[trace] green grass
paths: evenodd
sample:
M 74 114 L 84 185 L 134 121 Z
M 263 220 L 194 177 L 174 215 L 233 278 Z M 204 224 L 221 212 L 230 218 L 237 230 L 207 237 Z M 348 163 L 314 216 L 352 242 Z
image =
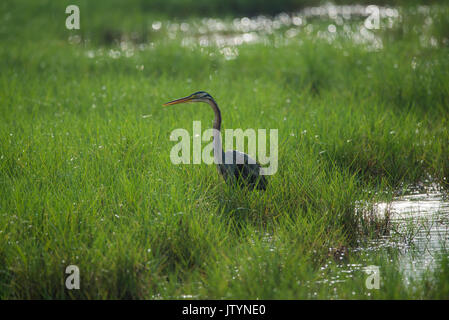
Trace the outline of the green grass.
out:
M 63 20 L 48 19 L 58 15 L 58 4 L 22 2 L 5 2 L 0 25 L 0 119 L 0 299 L 131 298 L 135 299 L 178 298 L 191 294 L 194 298 L 274 299 L 337 298 L 448 298 L 448 259 L 443 259 L 432 277 L 415 282 L 412 289 L 404 285 L 395 254 L 382 252 L 368 257 L 349 250 L 347 262 L 381 265 L 383 280 L 381 290 L 368 292 L 364 285 L 366 274 L 355 272 L 353 280 L 329 286 L 316 282 L 335 276 L 337 268 L 328 248 L 353 247 L 357 241 L 378 236 L 382 221 L 364 221 L 354 208 L 357 201 L 373 202 L 388 199 L 405 185 L 423 183 L 428 177 L 448 188 L 449 166 L 449 78 L 446 6 L 428 33 L 439 43 L 439 47 L 422 47 L 419 40 L 421 17 L 411 15 L 392 30 L 378 32 L 385 44 L 379 52 L 368 51 L 364 46 L 342 39 L 332 44 L 313 35 L 302 34 L 299 40 L 280 46 L 256 44 L 239 46 L 237 59 L 227 61 L 216 47 L 181 46 L 179 41 L 147 30 L 157 15 L 139 12 L 134 6 L 127 12 L 111 9 L 112 15 L 101 15 L 109 9 L 96 4 L 78 33 L 65 30 Z M 279 130 L 279 171 L 270 177 L 267 192 L 246 192 L 224 184 L 213 165 L 172 165 L 169 155 L 174 143 L 169 140 L 171 130 L 184 127 L 192 133 L 192 121 L 201 119 L 204 130 L 214 117 L 209 107 L 199 104 L 162 108 L 161 103 L 203 89 L 215 97 L 222 110 L 224 128 L 271 128 Z M 110 25 L 121 32 L 144 34 L 156 44 L 151 48 L 135 51 L 131 57 L 109 58 L 106 52 L 119 46 L 102 40 Z M 81 291 L 65 290 L 65 269 L 68 264 L 78 265 L 81 273 Z M 92 42 L 75 45 L 66 40 L 75 33 Z M 313 27 L 327 29 L 327 23 L 315 20 Z M 106 54 L 91 59 L 88 53 L 102 51 Z

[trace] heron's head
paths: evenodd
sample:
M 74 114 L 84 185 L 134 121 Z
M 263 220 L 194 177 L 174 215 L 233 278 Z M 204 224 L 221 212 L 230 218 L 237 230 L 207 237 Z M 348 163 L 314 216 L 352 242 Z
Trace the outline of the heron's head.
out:
M 212 100 L 213 102 L 213 98 L 206 92 L 202 91 L 198 91 L 186 97 L 185 97 L 168 102 L 162 105 L 166 106 L 183 103 L 196 102 L 207 102 Z

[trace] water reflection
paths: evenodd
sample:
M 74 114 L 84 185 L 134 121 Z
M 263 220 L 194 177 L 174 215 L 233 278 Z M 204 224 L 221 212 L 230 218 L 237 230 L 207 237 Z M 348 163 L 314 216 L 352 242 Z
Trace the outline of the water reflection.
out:
M 307 8 L 297 13 L 290 14 L 284 13 L 271 17 L 261 15 L 251 18 L 247 17 L 231 19 L 205 18 L 198 20 L 191 20 L 179 22 L 173 21 L 152 21 L 147 32 L 151 34 L 151 42 L 140 41 L 148 37 L 134 33 L 130 34 L 116 34 L 110 42 L 116 42 L 118 48 L 107 51 L 100 49 L 86 51 L 86 56 L 90 58 L 103 57 L 115 59 L 133 57 L 136 50 L 143 51 L 168 41 L 178 41 L 182 46 L 189 47 L 199 46 L 204 47 L 214 46 L 219 48 L 222 55 L 227 59 L 232 59 L 239 55 L 236 47 L 247 44 L 261 43 L 267 45 L 283 46 L 293 41 L 297 42 L 303 37 L 312 37 L 325 40 L 332 43 L 338 40 L 349 40 L 359 44 L 365 45 L 368 50 L 382 50 L 382 39 L 364 26 L 363 21 L 368 16 L 367 7 L 359 5 L 339 6 L 329 4 L 323 6 Z M 385 7 L 379 7 L 379 16 L 382 28 L 392 28 L 395 22 L 400 21 L 401 16 L 398 9 Z M 78 44 L 82 43 L 80 36 L 70 37 L 69 42 L 73 44 Z
M 369 241 L 361 240 L 360 245 L 351 251 L 360 253 L 369 260 L 370 255 L 385 252 L 387 256 L 393 252 L 397 252 L 400 270 L 403 275 L 404 283 L 409 284 L 411 279 L 420 280 L 424 274 L 433 270 L 437 265 L 439 254 L 449 246 L 449 202 L 448 195 L 441 191 L 440 186 L 432 185 L 428 187 L 409 190 L 408 194 L 397 198 L 390 202 L 376 204 L 374 208 L 374 214 L 380 217 L 388 214 L 390 221 L 390 233 L 377 239 Z M 354 272 L 362 270 L 366 266 L 338 263 L 340 279 L 349 280 Z
M 136 52 L 150 50 L 157 46 L 169 42 L 177 42 L 182 46 L 191 48 L 200 47 L 207 47 L 218 48 L 218 52 L 227 60 L 235 59 L 239 53 L 238 47 L 243 45 L 260 44 L 277 47 L 284 46 L 292 43 L 301 44 L 303 39 L 316 40 L 323 40 L 340 49 L 343 42 L 352 42 L 369 51 L 378 51 L 384 49 L 383 39 L 386 31 L 399 27 L 403 22 L 403 17 L 418 17 L 423 22 L 419 30 L 420 43 L 422 47 L 436 47 L 440 46 L 440 41 L 431 36 L 431 31 L 438 8 L 421 6 L 416 9 L 378 7 L 379 21 L 379 30 L 373 30 L 366 26 L 367 18 L 370 14 L 369 6 L 355 5 L 338 6 L 329 4 L 323 6 L 306 8 L 298 13 L 282 13 L 273 17 L 265 16 L 247 17 L 231 19 L 227 18 L 223 19 L 215 18 L 191 19 L 184 21 L 151 21 L 147 30 L 140 34 L 135 32 L 130 34 L 117 34 L 108 42 L 117 44 L 117 48 L 107 51 L 101 48 L 87 51 L 86 56 L 90 58 L 104 57 L 113 59 L 133 57 Z M 71 36 L 69 42 L 75 45 L 84 43 L 80 36 Z M 445 45 L 448 40 L 443 38 L 441 44 Z M 85 38 L 86 43 L 90 42 Z M 414 32 L 419 32 L 412 28 Z
M 374 249 L 384 247 L 392 247 L 397 248 L 400 252 L 400 264 L 403 270 L 405 278 L 422 276 L 424 272 L 433 270 L 441 250 L 446 248 L 449 243 L 449 200 L 445 194 L 439 191 L 438 186 L 432 186 L 423 193 L 419 191 L 415 191 L 408 195 L 396 199 L 390 203 L 380 203 L 378 206 L 380 213 L 388 211 L 391 213 L 391 234 L 371 243 L 371 245 Z
M 321 267 L 323 277 L 316 283 L 326 285 L 334 290 L 334 297 L 339 299 L 336 284 L 341 282 L 350 281 L 356 273 L 364 271 L 372 257 L 378 253 L 385 253 L 387 257 L 396 259 L 396 255 L 392 256 L 392 252 L 397 253 L 400 270 L 405 284 L 409 285 L 411 280 L 420 280 L 425 274 L 433 271 L 437 265 L 441 252 L 449 247 L 449 199 L 447 193 L 442 192 L 440 186 L 432 185 L 428 187 L 412 189 L 404 196 L 398 197 L 387 203 L 379 203 L 375 205 L 373 214 L 379 217 L 389 215 L 391 231 L 378 239 L 369 241 L 361 240 L 359 246 L 351 250 L 351 252 L 360 252 L 364 264 L 355 264 L 345 263 L 343 259 L 331 260 Z M 330 274 L 325 271 L 335 265 L 338 271 Z M 359 207 L 364 206 L 360 202 Z M 370 296 L 369 292 L 365 293 Z
M 184 23 L 186 32 L 188 29 L 190 34 L 184 34 L 181 45 L 188 46 L 198 45 L 203 46 L 239 46 L 243 44 L 258 43 L 268 44 L 273 37 L 282 44 L 288 44 L 290 40 L 304 34 L 326 39 L 331 43 L 340 37 L 349 39 L 361 44 L 367 44 L 367 48 L 371 50 L 378 50 L 382 48 L 381 39 L 362 24 L 356 26 L 352 25 L 354 21 L 361 21 L 368 16 L 367 7 L 358 5 L 346 6 L 325 5 L 318 7 L 307 8 L 300 12 L 295 14 L 282 13 L 274 17 L 258 16 L 253 18 L 243 17 L 229 21 L 207 18 L 191 25 Z M 392 28 L 395 21 L 400 18 L 399 11 L 393 8 L 379 7 L 379 18 L 385 28 Z M 170 38 L 174 39 L 178 38 L 179 24 L 168 23 L 166 27 L 170 34 Z M 311 23 L 318 20 L 332 22 L 323 28 L 314 28 Z

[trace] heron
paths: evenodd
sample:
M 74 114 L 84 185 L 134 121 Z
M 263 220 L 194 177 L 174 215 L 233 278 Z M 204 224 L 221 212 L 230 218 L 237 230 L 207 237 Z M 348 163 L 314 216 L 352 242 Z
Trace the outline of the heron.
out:
M 215 116 L 213 124 L 214 133 L 213 138 L 214 159 L 219 173 L 224 179 L 227 184 L 236 184 L 240 187 L 247 188 L 251 190 L 266 190 L 267 184 L 267 180 L 265 176 L 261 174 L 261 165 L 248 155 L 242 152 L 234 150 L 225 152 L 222 147 L 221 142 L 221 124 L 222 120 L 221 113 L 217 103 L 211 95 L 204 91 L 198 91 L 188 96 L 168 102 L 162 105 L 166 106 L 184 103 L 201 102 L 209 104 L 214 112 Z

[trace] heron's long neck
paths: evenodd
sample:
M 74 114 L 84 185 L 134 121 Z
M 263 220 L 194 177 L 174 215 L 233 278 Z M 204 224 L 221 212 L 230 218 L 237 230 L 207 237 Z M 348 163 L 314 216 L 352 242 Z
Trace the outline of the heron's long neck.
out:
M 214 133 L 213 143 L 214 147 L 214 156 L 216 164 L 220 163 L 224 163 L 224 152 L 222 148 L 221 137 L 221 131 L 220 133 L 222 119 L 220 110 L 216 102 L 212 99 L 213 100 L 208 100 L 208 102 L 211 106 L 214 112 L 215 116 L 213 125 Z

